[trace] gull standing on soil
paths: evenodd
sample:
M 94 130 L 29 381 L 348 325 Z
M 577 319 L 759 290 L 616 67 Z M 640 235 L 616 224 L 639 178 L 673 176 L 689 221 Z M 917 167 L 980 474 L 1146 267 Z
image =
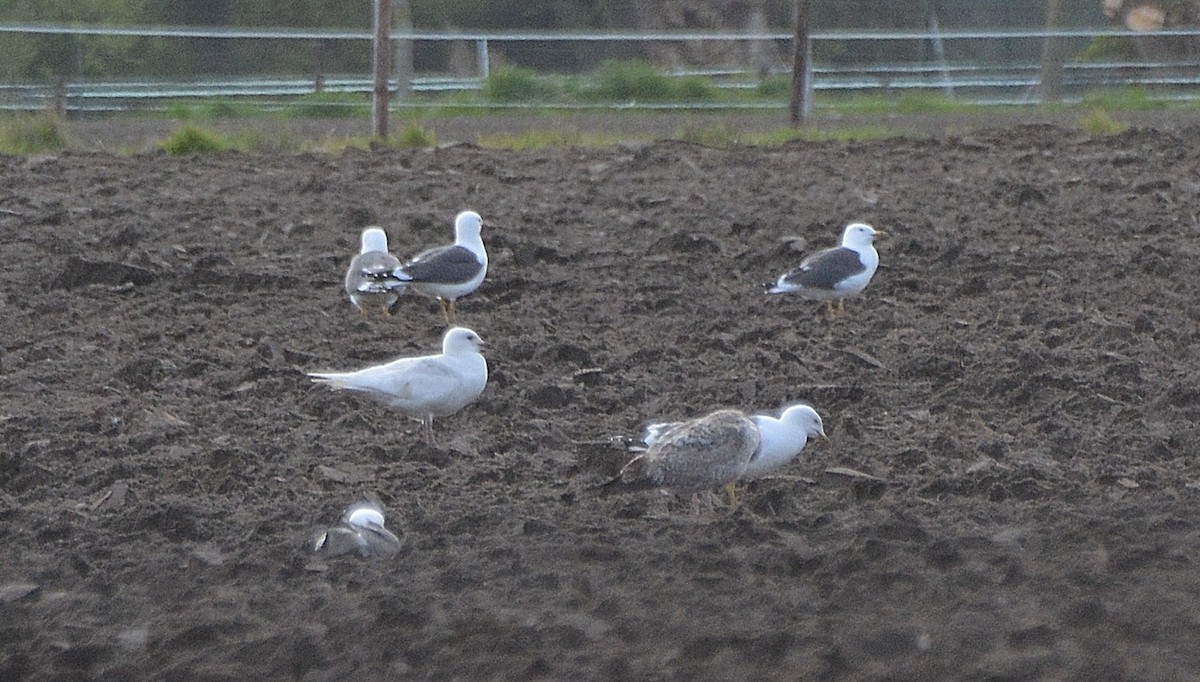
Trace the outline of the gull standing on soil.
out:
M 438 299 L 447 325 L 453 324 L 455 317 L 455 300 L 476 290 L 486 276 L 488 259 L 481 236 L 482 217 L 474 211 L 465 211 L 458 214 L 455 221 L 455 243 L 432 248 L 421 253 L 408 262 L 396 268 L 393 274 L 396 280 L 407 283 L 414 291 Z
M 861 293 L 873 277 L 879 263 L 879 256 L 872 243 L 875 236 L 885 236 L 884 232 L 876 230 L 869 225 L 861 223 L 854 223 L 847 226 L 843 233 L 841 245 L 813 253 L 802 260 L 799 266 L 778 278 L 776 284 L 767 290 L 767 294 L 782 294 L 795 293 L 812 300 L 826 301 L 828 318 L 834 318 L 833 300 L 837 300 L 839 311 L 844 312 L 844 299 Z
M 378 311 L 386 316 L 391 314 L 391 309 L 405 291 L 406 284 L 395 279 L 393 273 L 400 265 L 400 261 L 388 251 L 387 236 L 383 229 L 376 227 L 368 227 L 362 231 L 360 252 L 352 260 L 345 277 L 345 289 L 351 301 L 359 311 L 360 315 L 365 317 L 369 311 Z
M 461 327 L 452 327 L 444 334 L 441 354 L 399 359 L 384 364 L 344 373 L 308 373 L 313 381 L 326 384 L 336 390 L 343 389 L 362 393 L 409 417 L 421 421 L 426 442 L 434 444 L 433 419 L 454 414 L 477 399 L 486 386 L 488 373 L 486 360 L 480 352 L 483 341 L 474 331 Z
M 339 523 L 319 533 L 314 544 L 313 550 L 330 557 L 337 556 L 356 551 L 362 556 L 368 558 L 383 557 L 393 555 L 400 549 L 402 544 L 399 538 L 384 527 L 384 516 L 381 509 L 373 503 L 364 501 L 350 505 Z
M 731 483 L 742 475 L 761 442 L 759 429 L 747 415 L 737 410 L 719 410 L 708 415 L 680 423 L 660 434 L 648 448 L 625 464 L 618 475 L 600 487 L 612 491 L 664 489 L 680 493 L 687 492 L 698 493 Z

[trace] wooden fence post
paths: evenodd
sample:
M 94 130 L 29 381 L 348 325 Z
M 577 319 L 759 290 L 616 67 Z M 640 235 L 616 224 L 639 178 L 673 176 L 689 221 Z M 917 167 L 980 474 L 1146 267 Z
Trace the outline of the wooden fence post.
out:
M 1040 72 L 1039 94 L 1042 102 L 1055 102 L 1060 101 L 1062 97 L 1064 61 L 1062 54 L 1062 38 L 1055 36 L 1046 36 L 1044 44 Z M 1060 27 L 1064 11 L 1062 0 L 1046 0 L 1046 22 L 1045 26 L 1048 31 L 1057 31 Z
M 395 41 L 395 45 L 393 69 L 397 83 L 396 94 L 397 100 L 402 101 L 409 99 L 411 92 L 413 72 L 413 41 L 408 38 L 400 38 Z M 405 34 L 412 33 L 413 29 L 411 6 L 409 0 L 393 0 L 395 5 L 393 17 L 397 31 Z
M 809 0 L 795 0 L 793 52 L 793 63 L 791 83 L 791 95 L 789 108 L 790 122 L 793 127 L 798 127 L 803 124 L 804 117 L 810 106 L 811 91 L 810 68 L 811 53 L 810 44 L 809 11 Z
M 391 26 L 391 0 L 374 0 L 373 68 L 374 84 L 373 82 L 372 108 L 373 136 L 385 139 L 388 135 L 388 109 L 391 50 L 390 30 Z

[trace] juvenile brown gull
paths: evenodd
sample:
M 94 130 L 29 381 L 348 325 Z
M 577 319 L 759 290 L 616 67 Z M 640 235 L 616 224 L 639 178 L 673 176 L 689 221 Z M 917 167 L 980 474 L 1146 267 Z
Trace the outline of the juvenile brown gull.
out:
M 741 476 L 760 443 L 759 429 L 749 417 L 737 410 L 719 410 L 708 415 L 681 423 L 661 434 L 650 446 L 627 463 L 616 477 L 602 486 L 612 491 L 664 489 L 679 493 L 707 491 L 734 481 Z

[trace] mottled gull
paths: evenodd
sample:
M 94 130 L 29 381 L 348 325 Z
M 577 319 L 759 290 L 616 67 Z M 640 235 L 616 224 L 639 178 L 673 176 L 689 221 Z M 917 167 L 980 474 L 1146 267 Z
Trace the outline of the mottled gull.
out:
M 759 429 L 749 417 L 737 410 L 720 410 L 705 416 L 680 423 L 661 434 L 645 451 L 637 455 L 625 465 L 617 476 L 602 487 L 615 491 L 649 489 L 664 489 L 679 493 L 707 491 L 734 481 L 741 476 L 760 443 Z

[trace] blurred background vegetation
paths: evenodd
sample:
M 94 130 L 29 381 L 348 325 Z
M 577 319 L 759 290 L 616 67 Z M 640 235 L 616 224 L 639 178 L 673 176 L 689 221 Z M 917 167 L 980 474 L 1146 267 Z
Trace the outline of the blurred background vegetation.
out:
M 5 34 L 0 34 L 0 80 L 45 82 L 59 75 L 70 80 L 130 77 L 368 73 L 371 46 L 364 40 L 258 40 Z M 793 0 L 409 0 L 416 29 L 543 30 L 661 30 L 704 29 L 744 30 L 754 27 L 789 33 Z M 102 24 L 122 26 L 169 26 L 370 29 L 372 0 L 294 0 L 285 3 L 267 0 L 7 0 L 0 2 L 0 23 L 19 22 Z M 894 0 L 818 0 L 812 3 L 813 30 L 922 29 L 935 12 L 942 29 L 993 27 L 1040 27 L 1044 21 L 1045 0 L 1007 0 L 998 3 L 975 0 L 929 0 L 899 3 Z M 641 59 L 663 66 L 696 66 L 721 60 L 720 47 L 678 45 L 668 50 L 644 43 L 597 43 L 532 42 L 503 44 L 496 57 L 505 64 L 569 74 L 596 69 L 605 61 Z M 829 62 L 914 61 L 928 58 L 928 40 L 821 43 L 817 60 Z M 946 47 L 950 59 L 1035 61 L 1041 48 L 1037 41 L 993 41 L 969 44 L 951 41 Z M 456 58 L 470 65 L 473 45 L 423 41 L 413 47 L 417 72 L 454 72 Z M 1104 24 L 1097 0 L 1068 2 L 1064 25 L 1094 26 Z M 971 55 L 954 54 L 968 48 Z M 786 53 L 783 42 L 775 48 Z

